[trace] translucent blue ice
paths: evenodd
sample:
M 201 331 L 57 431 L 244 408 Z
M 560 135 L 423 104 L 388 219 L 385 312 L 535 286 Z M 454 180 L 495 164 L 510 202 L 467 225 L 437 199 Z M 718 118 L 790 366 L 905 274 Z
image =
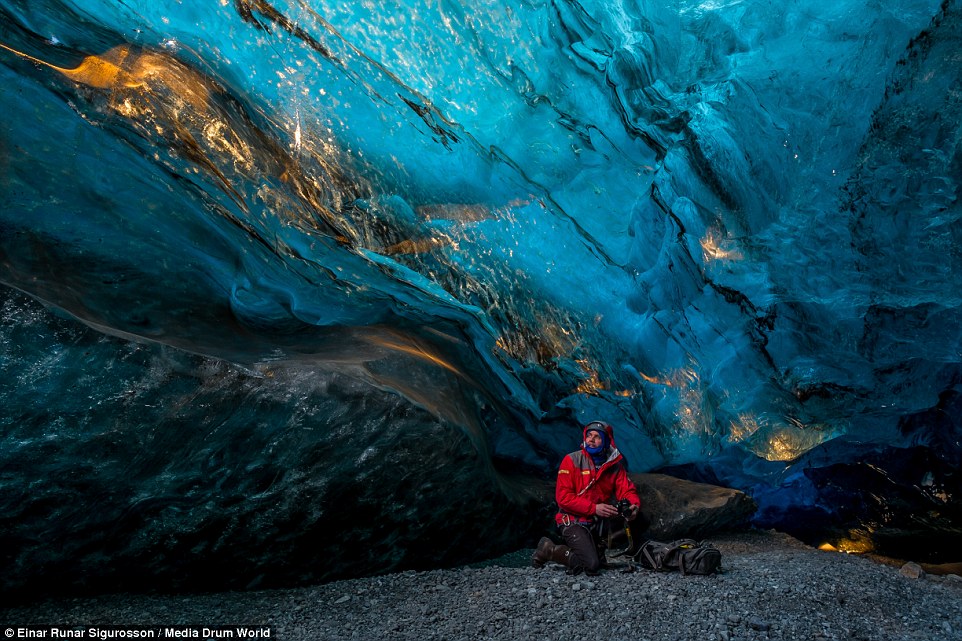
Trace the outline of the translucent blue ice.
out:
M 290 396 L 261 419 L 281 431 L 294 429 L 283 414 L 310 414 L 318 379 L 349 379 L 372 393 L 351 415 L 351 432 L 384 430 L 383 392 L 466 438 L 496 490 L 517 498 L 516 473 L 548 474 L 560 454 L 577 444 L 580 421 L 609 419 L 636 471 L 691 464 L 756 495 L 770 523 L 811 502 L 812 488 L 798 484 L 800 469 L 857 461 L 864 452 L 930 443 L 906 422 L 943 406 L 962 381 L 962 265 L 960 211 L 959 7 L 953 2 L 906 0 L 885 3 L 645 2 L 396 0 L 387 2 L 259 1 L 1 0 L 0 10 L 0 281 L 111 338 L 92 361 L 68 338 L 56 343 L 68 372 L 110 369 L 132 350 L 170 350 L 257 378 L 284 370 Z M 50 423 L 35 371 L 49 345 L 39 313 L 10 290 L 4 314 L 4 372 L 4 452 L 26 422 L 55 435 L 110 419 L 93 408 L 111 400 L 61 389 L 59 401 L 73 418 Z M 169 395 L 171 377 L 138 375 L 130 394 Z M 945 458 L 959 457 L 958 418 L 950 422 Z M 318 422 L 328 432 L 347 420 L 332 413 Z M 164 421 L 147 413 L 143 430 L 158 430 Z

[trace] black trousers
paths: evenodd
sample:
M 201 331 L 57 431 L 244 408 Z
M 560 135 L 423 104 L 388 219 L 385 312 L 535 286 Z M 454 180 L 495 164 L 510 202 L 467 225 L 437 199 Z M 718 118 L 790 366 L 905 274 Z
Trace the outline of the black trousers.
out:
M 574 574 L 583 571 L 587 574 L 596 574 L 601 569 L 604 552 L 604 547 L 599 536 L 598 524 L 574 524 L 561 527 L 561 534 L 566 545 L 570 548 L 570 552 L 567 563 L 569 572 Z

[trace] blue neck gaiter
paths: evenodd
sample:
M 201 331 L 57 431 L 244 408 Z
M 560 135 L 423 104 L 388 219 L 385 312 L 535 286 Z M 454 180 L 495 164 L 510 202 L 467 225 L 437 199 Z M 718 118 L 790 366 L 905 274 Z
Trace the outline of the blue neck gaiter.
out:
M 604 443 L 603 443 L 597 447 L 592 447 L 585 445 L 586 451 L 593 457 L 598 455 L 602 453 L 606 449 Z
M 585 449 L 591 457 L 596 466 L 603 464 L 607 457 L 606 456 L 607 445 L 603 442 L 599 447 L 592 447 L 585 445 Z

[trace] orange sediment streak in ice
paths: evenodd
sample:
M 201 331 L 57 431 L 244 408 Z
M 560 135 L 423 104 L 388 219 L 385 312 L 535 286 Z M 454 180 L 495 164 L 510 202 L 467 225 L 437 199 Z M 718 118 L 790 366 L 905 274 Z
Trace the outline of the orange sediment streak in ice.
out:
M 649 376 L 641 372 L 638 372 L 638 376 L 644 381 L 652 384 L 668 386 L 672 386 L 672 382 L 670 380 L 657 378 L 655 377 Z
M 96 88 L 106 89 L 120 85 L 131 87 L 139 86 L 143 83 L 125 71 L 120 66 L 130 54 L 128 46 L 119 46 L 111 49 L 101 56 L 93 55 L 87 56 L 76 68 L 70 69 L 57 66 L 19 51 L 0 43 L 0 47 L 23 58 L 52 69 L 77 82 Z
M 431 353 L 422 347 L 411 343 L 404 343 L 378 336 L 368 339 L 373 343 L 377 345 L 414 356 L 417 358 L 430 362 L 460 376 L 461 372 L 454 366 L 445 360 L 435 354 Z

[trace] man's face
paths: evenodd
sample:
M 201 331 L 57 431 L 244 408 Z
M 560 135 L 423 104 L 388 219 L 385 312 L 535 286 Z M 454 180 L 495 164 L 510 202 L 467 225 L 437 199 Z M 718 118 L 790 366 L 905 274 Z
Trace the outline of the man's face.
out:
M 585 438 L 585 442 L 588 447 L 596 448 L 601 446 L 603 442 L 602 435 L 598 432 L 593 430 L 588 432 Z

